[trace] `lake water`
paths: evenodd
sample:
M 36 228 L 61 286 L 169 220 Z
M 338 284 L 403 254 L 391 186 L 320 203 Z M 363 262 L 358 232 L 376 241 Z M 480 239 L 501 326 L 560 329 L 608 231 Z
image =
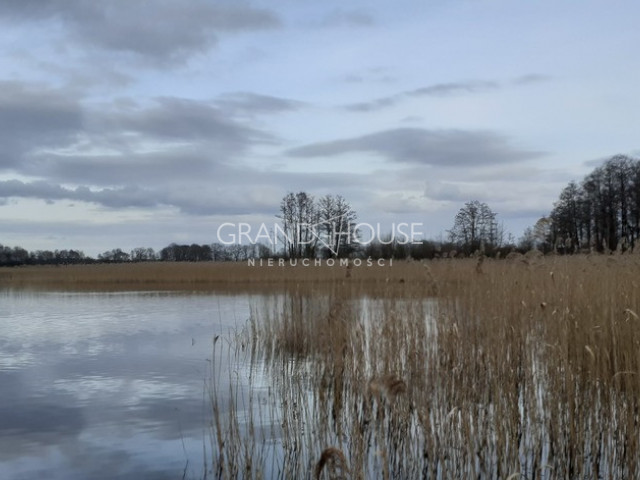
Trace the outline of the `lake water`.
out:
M 203 477 L 205 450 L 210 445 L 208 424 L 211 407 L 205 386 L 210 379 L 214 337 L 220 335 L 223 342 L 245 325 L 257 296 L 166 293 L 31 293 L 0 292 L 0 479 L 171 479 Z M 223 372 L 243 367 L 217 363 L 217 367 Z

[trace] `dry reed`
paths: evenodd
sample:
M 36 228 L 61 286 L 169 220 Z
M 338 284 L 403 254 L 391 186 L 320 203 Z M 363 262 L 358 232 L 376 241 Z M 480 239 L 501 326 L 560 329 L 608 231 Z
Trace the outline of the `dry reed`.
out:
M 252 343 L 252 365 L 263 373 L 272 390 L 259 423 L 270 425 L 274 440 L 265 439 L 252 463 L 254 476 L 309 478 L 322 474 L 334 478 L 570 478 L 637 478 L 640 474 L 640 332 L 639 260 L 635 256 L 599 257 L 543 257 L 532 254 L 506 260 L 451 259 L 429 262 L 418 269 L 404 263 L 392 282 L 358 282 L 358 269 L 334 289 L 289 291 L 268 307 L 257 308 L 244 342 Z M 227 451 L 229 443 L 257 445 L 261 440 L 237 434 L 230 427 L 222 433 Z M 227 479 L 247 476 L 220 475 Z
M 346 267 L 337 261 L 332 267 L 324 261 L 320 267 L 311 262 L 309 266 L 297 265 L 272 266 L 256 264 L 252 266 L 242 262 L 152 262 L 113 264 L 46 266 L 0 267 L 0 288 L 94 291 L 159 290 L 215 291 L 245 291 L 269 289 L 295 288 L 300 285 L 324 287 L 347 281 L 351 284 L 376 284 L 397 283 L 402 278 L 417 278 L 422 276 L 419 265 L 396 261 L 390 267 L 388 260 L 383 267 L 375 263 L 369 267 L 364 260 L 361 266 L 354 266 L 352 261 Z

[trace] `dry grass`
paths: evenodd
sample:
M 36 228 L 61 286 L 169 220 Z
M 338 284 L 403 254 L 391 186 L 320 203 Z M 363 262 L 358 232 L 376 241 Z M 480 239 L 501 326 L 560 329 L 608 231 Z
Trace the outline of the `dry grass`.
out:
M 353 267 L 337 266 L 291 266 L 286 263 L 284 267 L 272 266 L 250 266 L 245 263 L 225 262 L 221 263 L 211 262 L 190 263 L 186 262 L 156 262 L 142 263 L 51 266 L 0 267 L 0 288 L 63 290 L 89 291 L 94 290 L 201 290 L 205 291 L 230 290 L 247 290 L 265 288 L 295 287 L 300 284 L 311 285 L 331 285 L 346 279 L 353 284 L 368 283 L 396 283 L 405 278 L 422 278 L 423 273 L 419 264 L 395 261 L 392 266 Z
M 638 478 L 640 474 L 640 275 L 640 262 L 636 256 L 596 257 L 541 257 L 530 255 L 499 261 L 484 259 L 479 269 L 477 260 L 444 260 L 425 264 L 408 264 L 396 282 L 357 281 L 359 271 L 352 271 L 353 287 L 328 289 L 314 296 L 307 290 L 292 291 L 256 311 L 249 328 L 229 355 L 264 376 L 267 386 L 249 390 L 230 415 L 214 405 L 214 471 L 221 478 L 531 478 Z

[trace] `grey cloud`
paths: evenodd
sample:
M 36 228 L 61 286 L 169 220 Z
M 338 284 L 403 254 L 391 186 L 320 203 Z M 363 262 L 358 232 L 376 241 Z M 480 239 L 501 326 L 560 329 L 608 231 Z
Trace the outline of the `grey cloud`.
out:
M 276 204 L 265 203 L 257 186 L 249 193 L 238 184 L 230 184 L 220 187 L 214 187 L 205 182 L 195 182 L 144 188 L 130 185 L 120 187 L 96 189 L 85 186 L 70 188 L 44 181 L 24 182 L 17 180 L 0 181 L 0 198 L 33 198 L 48 201 L 68 200 L 92 203 L 108 208 L 118 209 L 125 208 L 151 208 L 161 206 L 170 206 L 178 208 L 181 212 L 194 215 L 210 215 L 217 214 L 236 215 L 250 212 L 256 214 L 273 214 L 276 210 Z M 228 182 L 230 177 L 226 177 L 222 183 Z
M 4 1 L 0 7 L 0 16 L 10 19 L 41 21 L 45 20 L 60 21 L 75 35 L 89 44 L 104 49 L 132 53 L 158 62 L 181 61 L 191 55 L 205 50 L 216 44 L 219 33 L 269 29 L 280 25 L 279 19 L 270 11 L 235 2 L 209 2 L 202 0 L 183 2 L 175 0 L 156 0 L 152 2 L 120 2 L 113 0 L 90 2 L 79 0 Z
M 559 187 L 553 183 L 545 184 L 543 178 L 530 179 L 528 182 L 523 179 L 518 180 L 516 176 L 482 180 L 464 176 L 454 177 L 426 182 L 424 193 L 425 198 L 435 201 L 459 205 L 472 199 L 487 202 L 500 213 L 501 218 L 508 218 L 503 214 L 517 212 L 514 218 L 528 216 L 535 212 L 539 217 L 550 210 Z M 517 184 L 514 189 L 514 178 Z
M 150 183 L 161 181 L 208 177 L 222 173 L 224 165 L 258 144 L 272 144 L 278 142 L 272 135 L 234 117 L 213 103 L 175 98 L 161 98 L 144 107 L 121 101 L 105 107 L 76 113 L 82 120 L 82 131 L 72 129 L 79 121 L 65 123 L 65 115 L 58 122 L 58 111 L 54 110 L 49 116 L 40 114 L 44 107 L 38 106 L 33 116 L 38 116 L 31 125 L 25 122 L 19 135 L 8 138 L 7 143 L 22 138 L 22 149 L 14 148 L 14 155 L 2 157 L 5 168 L 12 166 L 21 173 L 66 182 L 86 183 L 98 185 L 121 185 L 124 177 L 128 183 Z M 49 129 L 52 139 L 48 142 L 41 138 Z M 43 152 L 44 147 L 66 147 L 64 151 L 50 148 Z M 268 97 L 274 105 L 278 100 Z M 7 114 L 7 122 L 11 122 L 11 116 Z M 29 112 L 29 106 L 21 107 Z M 13 114 L 20 117 L 21 112 Z
M 426 87 L 413 90 L 407 92 L 404 94 L 411 96 L 440 96 L 453 95 L 463 93 L 476 93 L 498 89 L 500 85 L 496 82 L 490 81 L 470 81 L 472 82 L 454 83 L 447 83 L 437 84 Z
M 497 133 L 484 131 L 442 130 L 430 130 L 414 128 L 400 128 L 349 139 L 345 139 L 313 144 L 293 149 L 286 152 L 291 156 L 306 157 L 310 158 L 332 156 L 354 152 L 368 152 L 380 155 L 393 162 L 454 167 L 488 165 L 527 160 L 541 156 L 543 152 L 526 151 L 517 149 L 511 146 L 507 138 Z
M 74 66 L 60 62 L 59 59 L 50 60 L 34 59 L 33 61 L 36 68 L 43 73 L 48 73 L 54 77 L 62 79 L 72 89 L 78 92 L 85 92 L 91 90 L 103 90 L 120 89 L 132 85 L 135 81 L 134 76 L 130 74 L 120 70 L 121 65 L 112 65 L 101 62 L 90 63 L 86 63 L 80 66 Z M 24 62 L 24 56 L 20 55 L 19 61 Z
M 163 183 L 167 180 L 174 181 L 205 177 L 212 178 L 224 169 L 221 158 L 215 158 L 215 151 L 207 152 L 196 152 L 194 148 L 168 148 L 158 152 L 142 153 L 117 153 L 110 155 L 52 155 L 42 156 L 29 162 L 21 171 L 33 176 L 42 176 L 62 182 L 87 183 L 94 185 L 118 185 L 124 182 L 142 184 L 152 184 Z
M 397 80 L 391 73 L 391 69 L 384 67 L 372 67 L 358 72 L 354 72 L 343 76 L 340 80 L 347 83 L 363 83 L 367 82 L 378 83 L 384 83 L 386 84 L 395 82 Z
M 349 190 L 352 198 L 359 188 L 353 186 L 362 183 L 362 176 L 353 174 L 336 177 L 332 174 L 316 174 L 273 172 L 264 172 L 243 167 L 221 166 L 214 174 L 207 176 L 199 174 L 176 178 L 163 182 L 161 178 L 145 186 L 126 186 L 99 188 L 83 186 L 72 188 L 48 181 L 25 182 L 17 180 L 0 181 L 0 202 L 10 198 L 32 198 L 50 202 L 64 200 L 91 203 L 110 209 L 129 208 L 147 208 L 170 206 L 190 215 L 234 215 L 253 214 L 270 216 L 276 214 L 283 193 L 291 189 L 302 189 L 311 193 L 316 192 L 323 194 L 329 191 L 337 192 Z M 103 173 L 98 169 L 97 175 Z
M 205 139 L 209 141 L 214 141 L 226 146 L 239 147 L 248 142 L 262 142 L 267 141 L 268 135 L 232 120 L 220 109 L 206 102 L 170 97 L 156 99 L 155 105 L 147 108 L 117 111 L 113 114 L 104 118 L 106 125 L 118 129 L 151 135 L 159 138 L 181 140 Z M 98 115 L 98 122 L 102 118 Z
M 97 190 L 93 190 L 84 186 L 69 188 L 43 181 L 25 182 L 17 180 L 0 181 L 0 197 L 7 198 L 11 197 L 32 198 L 51 200 L 74 200 L 98 203 L 110 207 L 125 207 L 129 206 L 144 207 L 156 206 L 159 202 L 144 194 L 143 190 L 137 187 L 125 187 Z
M 363 102 L 351 104 L 344 107 L 348 110 L 356 112 L 369 112 L 378 110 L 396 105 L 404 96 L 403 94 L 399 94 L 393 96 L 383 97 L 367 102 Z
M 487 184 L 471 183 L 438 182 L 436 183 L 428 183 L 424 193 L 425 198 L 437 201 L 463 205 L 462 204 L 472 199 L 482 201 L 489 202 L 493 205 L 499 201 L 495 193 L 489 189 Z
M 428 182 L 425 191 L 424 196 L 433 200 L 453 202 L 460 202 L 468 199 L 469 195 L 467 192 L 462 192 L 459 186 L 453 183 L 439 181 L 437 182 Z
M 233 114 L 248 115 L 278 113 L 292 111 L 299 109 L 305 105 L 303 102 L 271 96 L 257 94 L 249 92 L 236 92 L 223 95 L 217 99 L 215 103 L 222 109 Z
M 40 85 L 27 85 L 16 82 L 6 82 L 0 82 L 0 140 L 2 147 L 0 154 L 0 168 L 10 168 L 17 167 L 21 161 L 24 154 L 37 148 L 43 149 L 63 146 L 73 141 L 83 127 L 84 121 L 83 113 L 79 103 L 63 90 L 53 89 Z
M 131 181 L 142 181 L 169 176 L 176 178 L 213 173 L 216 165 L 244 152 L 253 145 L 276 142 L 274 138 L 267 133 L 230 117 L 228 113 L 212 103 L 174 98 L 162 98 L 145 107 L 119 102 L 110 107 L 92 110 L 82 106 L 69 90 L 48 88 L 42 85 L 13 82 L 0 82 L 0 137 L 3 147 L 0 157 L 0 168 L 34 176 L 47 176 L 61 181 L 94 182 L 98 184 L 120 184 L 124 175 Z M 263 110 L 267 108 L 264 97 L 246 95 L 244 101 L 261 101 Z M 268 96 L 271 101 L 271 108 L 285 108 Z M 90 150 L 108 152 L 97 155 Z M 65 153 L 55 153 L 63 148 Z
M 322 25 L 326 27 L 344 26 L 349 27 L 369 27 L 375 24 L 374 18 L 371 14 L 363 10 L 349 10 L 337 9 L 326 16 L 322 21 Z
M 545 75 L 537 74 L 527 74 L 529 75 L 524 75 L 516 78 L 512 80 L 512 84 L 520 86 L 521 85 L 527 85 L 547 82 L 551 80 L 551 77 Z
M 496 82 L 488 81 L 470 81 L 468 82 L 457 82 L 436 84 L 416 89 L 404 91 L 394 95 L 383 97 L 367 102 L 354 103 L 346 106 L 346 109 L 357 112 L 368 112 L 392 106 L 409 97 L 440 97 L 470 93 L 481 93 L 493 90 L 499 89 L 500 85 Z
M 423 121 L 423 117 L 415 115 L 411 115 L 406 117 L 405 117 L 400 120 L 401 123 L 416 123 L 421 122 Z

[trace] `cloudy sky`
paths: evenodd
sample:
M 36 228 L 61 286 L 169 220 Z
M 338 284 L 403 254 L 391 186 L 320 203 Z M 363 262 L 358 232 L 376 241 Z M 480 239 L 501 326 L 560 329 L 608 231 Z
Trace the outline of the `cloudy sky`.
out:
M 619 153 L 639 156 L 640 66 L 638 59 L 640 4 L 631 0 L 612 2 L 583 0 L 522 2 L 513 0 L 339 1 L 150 0 L 145 2 L 62 0 L 8 0 L 0 2 L 0 244 L 34 249 L 77 248 L 93 256 L 110 248 L 162 247 L 172 242 L 211 243 L 221 222 L 274 223 L 280 199 L 289 191 L 344 195 L 366 222 L 423 222 L 425 235 L 436 238 L 450 228 L 456 211 L 469 199 L 485 200 L 515 236 L 549 210 L 566 182 L 581 179 L 597 162 Z

